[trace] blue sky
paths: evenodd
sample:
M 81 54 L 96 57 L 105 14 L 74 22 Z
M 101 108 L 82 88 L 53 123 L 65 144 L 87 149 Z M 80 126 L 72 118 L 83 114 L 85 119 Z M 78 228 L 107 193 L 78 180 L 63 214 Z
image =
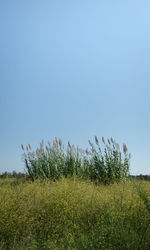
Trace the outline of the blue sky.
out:
M 131 174 L 150 174 L 150 51 L 150 2 L 145 0 L 113 0 L 39 0 L 0 0 L 0 7 L 0 119 L 0 172 L 16 170 L 23 171 L 24 167 L 20 145 L 30 143 L 35 149 L 42 139 L 52 141 L 56 136 L 62 139 L 65 144 L 69 138 L 71 142 L 84 148 L 88 147 L 88 139 L 94 140 L 94 135 L 107 138 L 113 137 L 119 144 L 126 143 L 132 155 Z

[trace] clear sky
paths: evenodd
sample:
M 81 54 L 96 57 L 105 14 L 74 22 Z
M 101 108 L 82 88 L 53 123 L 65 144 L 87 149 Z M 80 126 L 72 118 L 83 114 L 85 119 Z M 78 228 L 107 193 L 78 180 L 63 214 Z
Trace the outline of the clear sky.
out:
M 88 139 L 94 140 L 94 135 L 107 138 L 113 137 L 119 144 L 126 143 L 128 148 L 132 155 L 131 174 L 150 174 L 150 0 L 35 0 L 0 0 L 0 172 L 9 171 L 24 171 L 24 165 L 22 159 L 21 142 L 25 145 L 29 143 L 36 149 L 42 139 L 47 140 L 53 140 L 56 136 L 65 142 L 69 139 L 73 143 L 84 148 L 88 147 Z

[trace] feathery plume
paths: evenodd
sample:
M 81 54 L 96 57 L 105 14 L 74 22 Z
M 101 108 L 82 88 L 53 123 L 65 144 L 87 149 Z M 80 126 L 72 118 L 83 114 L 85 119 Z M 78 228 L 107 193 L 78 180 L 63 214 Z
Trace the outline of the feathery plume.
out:
M 111 145 L 111 143 L 109 139 L 108 140 L 109 145 Z
M 111 142 L 114 143 L 114 141 L 112 137 L 111 138 Z
M 78 150 L 81 155 L 84 154 L 84 150 L 82 148 L 78 148 Z
M 58 140 L 56 136 L 55 139 L 56 144 L 57 146 L 59 142 L 58 141 Z
M 88 156 L 90 153 L 88 149 L 88 147 L 85 151 L 85 152 Z
M 97 136 L 95 136 L 95 141 L 98 146 L 99 142 Z
M 107 143 L 106 145 L 106 149 L 107 147 L 108 151 L 111 151 L 111 149 L 109 145 Z
M 105 145 L 105 140 L 103 136 L 102 135 L 102 140 Z
M 62 141 L 63 140 L 59 139 L 59 144 L 60 148 L 62 145 Z
M 90 138 L 88 141 L 91 147 L 93 146 L 92 141 L 91 143 Z
M 76 148 L 74 144 L 72 146 L 72 152 L 76 153 Z
M 38 147 L 36 150 L 36 155 L 39 156 L 40 156 L 41 151 L 40 150 Z
M 120 152 L 120 148 L 119 144 L 114 141 L 115 146 L 118 152 L 119 150 Z
M 69 140 L 68 142 L 68 146 L 71 150 L 71 144 Z
M 123 151 L 125 155 L 128 150 L 126 144 L 123 144 Z
M 96 151 L 94 144 L 89 140 L 88 141 L 92 149 L 92 152 L 95 153 Z
M 40 148 L 43 148 L 44 144 L 44 140 L 42 140 L 40 144 Z

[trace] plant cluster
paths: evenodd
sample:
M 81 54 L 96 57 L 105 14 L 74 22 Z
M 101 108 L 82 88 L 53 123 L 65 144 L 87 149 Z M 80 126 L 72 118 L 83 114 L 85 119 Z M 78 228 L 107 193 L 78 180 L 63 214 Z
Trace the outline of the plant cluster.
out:
M 123 144 L 123 157 L 119 145 L 111 138 L 106 144 L 103 136 L 102 139 L 104 145 L 102 150 L 98 139 L 95 135 L 95 145 L 89 140 L 90 149 L 83 150 L 80 148 L 73 145 L 72 146 L 69 140 L 67 148 L 63 145 L 61 139 L 55 138 L 51 146 L 50 141 L 44 148 L 44 140 L 40 144 L 40 148 L 37 148 L 35 152 L 33 152 L 30 143 L 26 148 L 26 152 L 23 145 L 21 145 L 24 152 L 24 160 L 27 172 L 30 178 L 34 180 L 38 178 L 47 179 L 51 179 L 56 180 L 63 177 L 72 176 L 76 176 L 100 182 L 107 183 L 112 183 L 126 179 L 129 175 L 129 168 L 130 154 L 128 154 L 126 144 Z

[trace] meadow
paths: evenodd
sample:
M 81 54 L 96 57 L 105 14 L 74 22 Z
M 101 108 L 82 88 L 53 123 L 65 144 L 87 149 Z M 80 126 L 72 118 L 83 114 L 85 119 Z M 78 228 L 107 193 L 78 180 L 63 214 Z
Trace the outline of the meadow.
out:
M 27 152 L 24 156 L 27 171 L 27 175 L 17 178 L 11 178 L 6 175 L 4 178 L 0 178 L 0 249 L 65 249 L 133 249 L 150 249 L 150 181 L 144 181 L 130 180 L 128 173 L 129 168 L 128 164 L 127 147 L 123 146 L 125 157 L 123 162 L 118 145 L 113 141 L 112 149 L 104 150 L 104 155 L 99 148 L 99 155 L 91 142 L 92 152 L 87 154 L 92 158 L 79 157 L 78 152 L 73 154 L 74 149 L 70 144 L 66 156 L 62 150 L 62 143 L 56 139 L 54 145 L 48 148 L 44 151 L 42 142 L 36 155 L 27 148 Z M 96 137 L 97 147 L 99 143 Z
M 49 180 L 45 181 L 37 180 L 33 182 L 29 181 L 19 182 L 14 179 L 7 178 L 0 180 L 0 249 L 149 249 L 150 245 L 150 182 L 136 182 L 130 181 L 118 184 L 104 185 L 95 185 L 92 181 L 87 181 L 77 178 L 66 178 L 53 182 Z

